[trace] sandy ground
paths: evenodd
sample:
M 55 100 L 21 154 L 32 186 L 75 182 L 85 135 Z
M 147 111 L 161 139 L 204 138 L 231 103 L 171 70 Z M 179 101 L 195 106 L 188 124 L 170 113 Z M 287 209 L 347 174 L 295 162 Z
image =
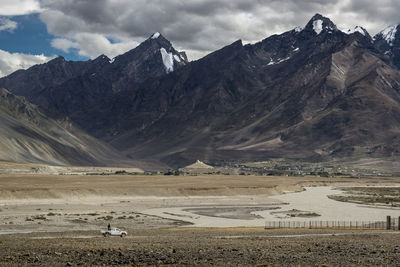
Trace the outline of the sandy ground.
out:
M 174 176 L 82 175 L 68 175 L 14 174 L 12 175 L 0 175 L 0 233 L 29 232 L 41 231 L 98 230 L 109 223 L 122 228 L 133 229 L 159 228 L 180 225 L 192 225 L 200 227 L 213 227 L 264 226 L 266 219 L 276 219 L 277 215 L 270 215 L 273 210 L 296 209 L 322 213 L 323 209 L 339 211 L 343 206 L 354 208 L 345 215 L 355 214 L 354 209 L 361 209 L 355 204 L 339 202 L 326 198 L 326 192 L 317 195 L 314 189 L 303 192 L 303 186 L 316 186 L 331 185 L 335 186 L 369 184 L 396 185 L 397 179 L 370 179 L 364 180 L 344 178 L 250 176 Z M 332 219 L 329 214 L 321 214 L 323 219 Z M 289 192 L 301 192 L 294 194 L 277 195 Z
M 325 258 L 331 249 L 340 250 L 347 258 L 342 262 L 352 264 L 392 265 L 392 260 L 398 260 L 396 237 L 397 231 L 390 235 L 376 232 L 326 232 L 319 230 L 294 232 L 290 230 L 278 232 L 250 227 L 263 225 L 269 216 L 276 220 L 276 215 L 271 215 L 272 211 L 296 208 L 319 212 L 319 208 L 326 206 L 324 194 L 317 194 L 315 190 L 333 190 L 325 186 L 399 185 L 396 178 L 350 179 L 346 178 L 247 176 L 156 176 L 134 175 L 76 175 L 4 174 L 0 177 L 0 265 L 12 266 L 51 265 L 59 266 L 72 265 L 161 265 L 165 264 L 180 265 L 248 265 L 267 264 L 259 266 L 302 264 L 309 265 L 330 263 L 336 265 L 340 262 L 339 256 Z M 123 240 L 119 238 L 104 239 L 98 232 L 108 224 L 128 231 L 128 237 Z M 330 200 L 328 209 L 335 209 L 338 213 L 344 205 L 356 205 Z M 385 258 L 376 259 L 373 254 L 380 253 L 373 242 L 381 242 Z M 313 206 L 305 196 L 310 193 L 320 205 Z M 298 239 L 312 252 L 298 245 Z M 247 226 L 247 228 L 225 228 L 233 226 Z M 305 186 L 316 186 L 304 191 Z M 315 242 L 324 246 L 315 248 Z M 90 261 L 84 261 L 89 254 Z M 286 256 L 292 251 L 294 256 Z
M 279 182 L 272 177 L 214 176 L 131 176 L 122 175 L 118 176 L 106 175 L 36 175 L 0 175 L 0 233 L 36 231 L 45 231 L 92 230 L 102 228 L 110 222 L 114 225 L 125 228 L 134 229 L 141 229 L 181 225 L 184 218 L 159 218 L 169 216 L 147 215 L 142 215 L 143 211 L 154 208 L 186 207 L 214 205 L 241 205 L 245 203 L 262 204 L 274 202 L 266 196 L 277 194 L 284 190 L 301 190 L 300 182 L 316 182 L 315 178 L 308 178 L 301 181 L 294 178 L 286 178 Z

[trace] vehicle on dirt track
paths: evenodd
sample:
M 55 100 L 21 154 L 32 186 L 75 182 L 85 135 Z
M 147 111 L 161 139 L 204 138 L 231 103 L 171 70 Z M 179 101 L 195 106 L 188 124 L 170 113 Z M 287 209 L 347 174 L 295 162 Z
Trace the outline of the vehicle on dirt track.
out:
M 109 230 L 101 230 L 101 234 L 105 237 L 114 236 L 118 236 L 123 237 L 127 236 L 127 232 L 122 230 L 118 228 L 112 228 Z

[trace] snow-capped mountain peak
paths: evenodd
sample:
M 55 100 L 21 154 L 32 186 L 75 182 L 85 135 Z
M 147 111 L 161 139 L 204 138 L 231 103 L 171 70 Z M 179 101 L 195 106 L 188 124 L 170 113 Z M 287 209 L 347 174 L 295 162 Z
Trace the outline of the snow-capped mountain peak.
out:
M 396 36 L 398 27 L 400 25 L 393 25 L 388 27 L 379 33 L 378 35 L 381 35 L 384 40 L 390 45 L 392 46 Z
M 160 33 L 159 32 L 155 32 L 151 37 L 151 39 L 156 39 L 160 37 Z
M 313 22 L 313 29 L 317 34 L 318 35 L 322 32 L 323 28 L 323 21 L 321 20 L 316 20 L 314 21 Z
M 155 56 L 153 60 L 157 61 L 157 63 L 167 74 L 172 72 L 188 63 L 188 60 L 185 52 L 179 52 L 173 47 L 171 42 L 167 39 L 159 32 L 154 32 L 149 38 L 139 45 L 142 49 L 143 54 L 151 55 Z
M 353 34 L 357 32 L 358 32 L 363 35 L 366 36 L 368 36 L 368 34 L 366 30 L 363 27 L 357 26 L 353 29 L 349 29 L 344 32 L 347 34 Z
M 325 17 L 319 14 L 317 14 L 313 16 L 313 17 L 308 23 L 305 28 L 306 29 L 313 32 L 317 35 L 321 34 L 324 30 L 333 31 L 337 30 L 337 28 L 335 24 L 328 18 Z

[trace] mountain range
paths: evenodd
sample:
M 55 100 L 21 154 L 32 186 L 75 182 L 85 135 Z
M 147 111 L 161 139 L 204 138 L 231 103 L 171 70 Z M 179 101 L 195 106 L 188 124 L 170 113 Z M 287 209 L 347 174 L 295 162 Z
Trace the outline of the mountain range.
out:
M 13 162 L 26 162 L 43 163 L 59 165 L 73 165 L 78 164 L 97 165 L 110 154 L 118 157 L 117 153 L 113 152 L 112 148 L 89 136 L 75 126 L 66 118 L 62 118 L 48 112 L 39 107 L 28 102 L 22 97 L 17 97 L 4 89 L 0 89 L 0 155 L 1 159 Z
M 273 158 L 282 158 L 311 161 L 327 161 L 345 158 L 392 158 L 400 155 L 400 36 L 399 25 L 388 27 L 373 37 L 362 27 L 346 31 L 339 30 L 333 22 L 317 13 L 304 27 L 269 37 L 255 44 L 244 45 L 239 40 L 198 60 L 189 62 L 184 52 L 178 52 L 160 33 L 155 33 L 136 48 L 113 59 L 103 56 L 84 62 L 72 62 L 59 57 L 47 63 L 19 71 L 0 79 L 0 88 L 7 88 L 2 93 L 14 98 L 39 111 L 43 119 L 50 114 L 49 120 L 69 132 L 59 121 L 69 121 L 77 137 L 67 145 L 71 148 L 81 147 L 76 142 L 83 141 L 87 152 L 53 153 L 50 161 L 45 151 L 28 160 L 64 164 L 83 164 L 125 161 L 158 162 L 164 166 L 181 167 L 198 159 L 208 163 L 267 160 Z M 24 118 L 24 128 L 37 127 L 57 143 L 61 137 L 48 132 L 51 127 L 26 124 Z M 20 140 L 34 140 L 42 138 L 20 130 Z M 21 151 L 18 158 L 6 158 L 0 153 L 1 160 L 26 161 Z M 9 138 L 10 134 L 0 133 L 0 140 Z M 58 145 L 45 143 L 52 151 Z M 3 110 L 12 107 L 1 102 Z

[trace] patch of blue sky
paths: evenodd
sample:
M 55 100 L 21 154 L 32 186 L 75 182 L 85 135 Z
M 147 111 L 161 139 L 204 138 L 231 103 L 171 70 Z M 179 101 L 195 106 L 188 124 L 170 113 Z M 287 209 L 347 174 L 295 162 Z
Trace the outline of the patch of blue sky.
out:
M 87 60 L 87 57 L 83 57 L 78 54 L 76 49 L 72 49 L 68 54 L 51 46 L 51 40 L 55 37 L 48 33 L 46 26 L 40 19 L 38 14 L 32 14 L 30 15 L 16 16 L 9 18 L 18 23 L 18 27 L 12 31 L 0 31 L 0 49 L 4 50 L 11 53 L 19 53 L 39 55 L 42 54 L 49 57 L 61 55 L 68 60 Z

